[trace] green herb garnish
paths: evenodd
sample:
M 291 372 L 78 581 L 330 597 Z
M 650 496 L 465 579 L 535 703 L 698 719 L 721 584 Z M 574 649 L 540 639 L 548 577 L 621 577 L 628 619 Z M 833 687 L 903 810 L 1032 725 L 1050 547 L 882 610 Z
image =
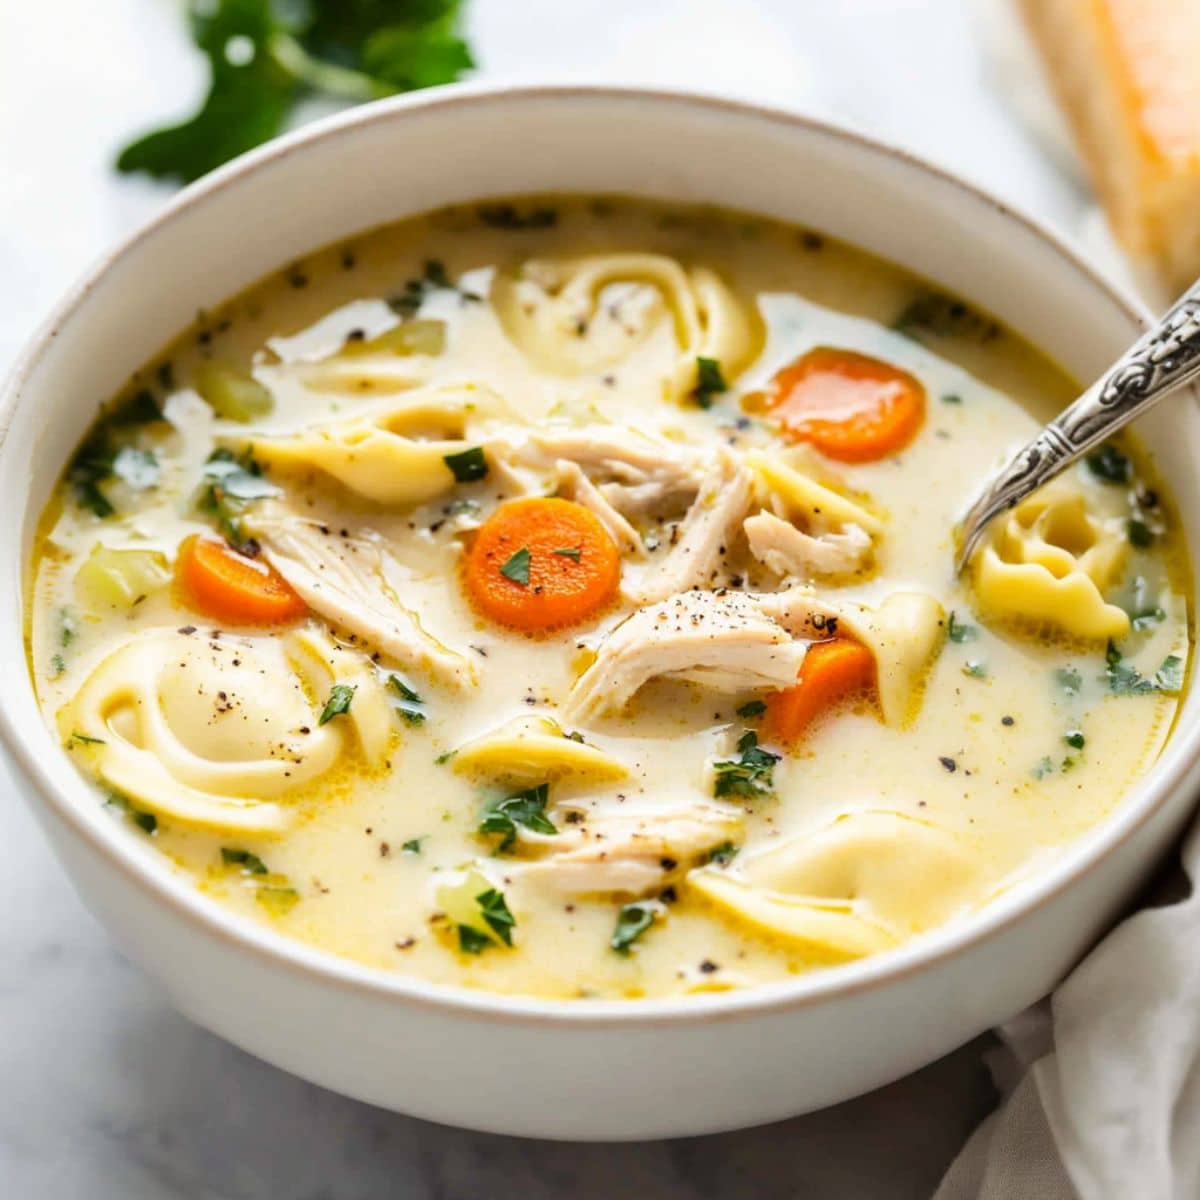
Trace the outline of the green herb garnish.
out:
M 150 836 L 156 833 L 158 826 L 157 816 L 153 813 L 138 809 L 132 805 L 128 798 L 118 792 L 112 791 L 108 795 L 105 801 L 106 805 L 124 814 L 129 820 L 146 834 Z
M 1086 460 L 1087 465 L 1092 474 L 1104 482 L 1114 484 L 1126 484 L 1131 476 L 1131 464 L 1129 459 L 1110 444 L 1105 444 L 1095 453 L 1088 456 Z
M 243 873 L 251 875 L 264 875 L 269 873 L 267 867 L 261 858 L 251 852 L 239 848 L 221 847 L 220 852 L 223 865 L 240 867 Z
M 75 744 L 87 744 L 102 745 L 106 744 L 104 739 L 86 735 L 77 731 L 73 731 L 68 738 L 68 746 Z
M 511 796 L 488 801 L 482 810 L 478 831 L 487 834 L 498 834 L 503 837 L 497 849 L 499 853 L 506 850 L 516 841 L 520 827 L 533 832 L 550 835 L 558 834 L 557 828 L 545 813 L 548 796 L 548 784 L 544 783 Z
M 950 405 L 960 405 L 963 403 L 961 395 L 951 393 L 941 395 L 941 402 Z
M 401 847 L 402 853 L 418 855 L 422 852 L 422 843 L 425 837 L 419 837 L 406 840 Z
M 739 759 L 714 762 L 714 795 L 718 797 L 733 795 L 751 798 L 773 794 L 773 768 L 781 756 L 763 749 L 758 744 L 757 734 L 747 729 L 737 743 Z
M 134 490 L 145 490 L 157 486 L 161 476 L 161 468 L 153 452 L 130 445 L 125 445 L 115 454 L 112 461 L 112 472 Z
M 531 556 L 529 549 L 521 546 L 499 569 L 501 574 L 518 585 L 523 587 L 529 585 Z
M 356 689 L 356 685 L 342 684 L 333 684 L 330 694 L 317 723 L 322 726 L 336 717 L 349 711 Z
M 951 611 L 949 615 L 947 629 L 947 636 L 950 641 L 957 644 L 961 644 L 974 639 L 978 636 L 978 630 L 976 626 L 959 622 L 955 612 Z
M 1123 657 L 1116 644 L 1109 640 L 1106 650 L 1106 677 L 1110 691 L 1116 695 L 1138 695 L 1156 693 L 1175 695 L 1181 690 L 1183 681 L 1183 661 L 1178 655 L 1170 655 L 1165 658 L 1152 679 L 1147 679 Z
M 477 955 L 494 943 L 489 935 L 466 925 L 458 924 L 457 929 L 459 950 L 464 953 Z
M 758 717 L 764 714 L 766 710 L 766 703 L 760 699 L 754 699 L 742 705 L 735 710 L 736 715 L 744 719 L 750 719 Z
M 558 214 L 555 209 L 543 206 L 532 207 L 528 212 L 523 214 L 512 203 L 495 203 L 478 206 L 477 213 L 481 222 L 492 228 L 516 231 L 544 229 L 554 226 L 557 222 Z
M 1133 630 L 1141 632 L 1166 619 L 1166 613 L 1161 607 L 1155 606 L 1137 611 L 1131 615 L 1131 626 Z
M 1055 764 L 1049 756 L 1043 756 L 1031 772 L 1035 779 L 1040 780 L 1055 772 Z
M 257 889 L 255 895 L 257 902 L 265 908 L 274 916 L 282 916 L 289 912 L 300 899 L 299 893 L 293 888 L 288 886 L 262 886 Z
M 248 449 L 239 456 L 226 448 L 217 448 L 203 466 L 201 487 L 196 499 L 196 509 L 214 517 L 221 532 L 235 546 L 242 542 L 240 519 L 251 502 L 279 495 L 281 490 L 263 476 L 262 468 Z
M 1064 743 L 1075 749 L 1079 750 L 1083 749 L 1086 743 L 1085 735 L 1079 730 L 1070 730 L 1063 738 Z
M 516 921 L 508 907 L 504 895 L 493 887 L 475 897 L 484 920 L 498 938 L 507 946 L 512 946 L 512 928 L 516 926 Z
M 911 338 L 924 333 L 947 338 L 959 338 L 981 342 L 992 341 L 999 333 L 999 326 L 990 318 L 978 313 L 956 298 L 934 291 L 918 294 L 902 311 L 892 325 L 895 330 Z
M 610 945 L 613 950 L 623 955 L 630 955 L 632 945 L 649 929 L 655 919 L 658 907 L 646 902 L 632 902 L 624 905 L 619 911 L 614 931 L 610 939 Z
M 158 130 L 124 147 L 117 160 L 118 169 L 189 182 L 279 133 L 297 103 L 313 95 L 354 104 L 395 93 L 451 82 L 474 65 L 468 48 L 457 32 L 462 0 L 309 0 L 305 3 L 275 3 L 270 0 L 191 0 L 188 11 L 192 39 L 209 61 L 209 89 L 200 109 L 183 123 Z
M 738 853 L 739 847 L 728 840 L 714 847 L 708 852 L 707 861 L 722 866 L 731 861 Z
M 1079 694 L 1082 688 L 1083 680 L 1079 671 L 1074 666 L 1056 669 L 1055 676 L 1056 683 L 1067 696 L 1074 696 Z
M 426 719 L 426 714 L 422 707 L 422 697 L 405 683 L 400 677 L 391 673 L 388 678 L 388 683 L 392 690 L 398 694 L 399 699 L 393 702 L 393 706 L 410 725 L 421 725 Z
M 553 554 L 571 559 L 577 561 L 581 558 L 581 548 L 559 548 L 552 551 Z
M 459 483 L 475 482 L 486 477 L 489 469 L 483 447 L 474 447 L 460 452 L 444 456 L 443 460 Z
M 1155 535 L 1145 523 L 1138 519 L 1134 518 L 1127 522 L 1127 533 L 1130 543 L 1135 547 L 1141 549 L 1149 548 L 1155 542 Z
M 980 679 L 987 677 L 987 670 L 985 665 L 981 662 L 973 660 L 969 660 L 962 666 L 962 673 L 969 677 Z
M 693 394 L 696 402 L 701 408 L 708 409 L 712 404 L 715 396 L 727 391 L 728 386 L 725 380 L 718 360 L 702 356 L 696 358 L 698 382 Z
M 60 676 L 65 672 L 66 668 L 65 659 L 61 653 L 55 653 L 51 658 L 51 666 L 54 672 L 55 676 Z

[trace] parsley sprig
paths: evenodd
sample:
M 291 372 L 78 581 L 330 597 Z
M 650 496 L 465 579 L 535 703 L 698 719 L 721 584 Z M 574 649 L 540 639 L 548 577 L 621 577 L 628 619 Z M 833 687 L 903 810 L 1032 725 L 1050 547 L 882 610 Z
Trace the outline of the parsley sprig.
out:
M 715 797 L 732 796 L 754 798 L 774 794 L 773 768 L 782 756 L 760 748 L 757 735 L 754 731 L 746 730 L 737 743 L 738 759 L 714 762 L 714 793 Z
M 310 0 L 306 3 L 280 3 L 276 0 L 189 0 L 188 14 L 191 36 L 208 61 L 211 82 L 200 109 L 182 123 L 156 130 L 124 147 L 117 160 L 118 170 L 189 182 L 279 133 L 298 101 L 316 95 L 357 103 L 400 92 L 451 82 L 474 65 L 469 49 L 457 31 L 464 0 Z
M 500 834 L 502 839 L 497 848 L 500 853 L 513 846 L 521 829 L 548 835 L 557 834 L 558 830 L 545 812 L 548 796 L 548 784 L 544 783 L 511 796 L 490 800 L 484 806 L 478 828 L 479 832 L 487 834 Z

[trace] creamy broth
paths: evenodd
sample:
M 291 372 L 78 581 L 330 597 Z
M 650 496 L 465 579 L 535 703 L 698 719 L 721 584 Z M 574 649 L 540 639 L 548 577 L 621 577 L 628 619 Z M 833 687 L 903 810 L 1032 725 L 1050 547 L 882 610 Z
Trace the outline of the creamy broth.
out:
M 43 712 L 110 810 L 220 904 L 336 954 L 443 983 L 556 997 L 635 997 L 749 986 L 874 952 L 978 910 L 1103 818 L 1154 759 L 1169 731 L 1190 649 L 1186 562 L 1171 500 L 1133 440 L 1109 448 L 1000 525 L 963 579 L 953 575 L 954 523 L 983 478 L 1075 393 L 1075 384 L 1011 332 L 895 267 L 817 234 L 742 215 L 625 200 L 547 197 L 448 210 L 369 233 L 296 262 L 198 321 L 111 404 L 47 510 L 31 567 L 29 658 Z M 556 493 L 589 509 L 620 551 L 620 592 L 571 627 L 530 634 L 501 626 L 465 594 L 472 545 L 504 502 Z M 781 372 L 819 346 L 858 353 L 918 381 L 925 415 L 908 443 L 871 461 L 836 459 L 780 427 Z M 250 572 L 278 571 L 306 602 L 280 624 L 221 619 L 178 567 L 190 536 L 230 538 Z M 835 634 L 872 650 L 874 683 L 831 702 L 796 735 L 782 736 L 779 700 L 812 650 Z M 514 553 L 485 567 L 516 606 L 552 567 L 569 581 L 593 553 L 570 543 L 557 563 Z M 777 642 L 715 662 L 712 647 L 752 626 Z M 712 628 L 695 662 L 671 638 Z M 726 521 L 705 566 L 704 521 Z M 636 620 L 663 642 L 646 655 Z M 784 549 L 759 553 L 750 530 Z

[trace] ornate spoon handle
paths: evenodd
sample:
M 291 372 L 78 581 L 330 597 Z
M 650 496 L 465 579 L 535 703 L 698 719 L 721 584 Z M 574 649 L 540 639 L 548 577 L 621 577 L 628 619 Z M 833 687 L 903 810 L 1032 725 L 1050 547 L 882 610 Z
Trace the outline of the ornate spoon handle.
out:
M 962 570 L 990 520 L 1007 510 L 1171 392 L 1200 377 L 1200 281 L 1196 282 L 1153 328 L 1146 332 L 1105 374 L 1027 444 L 989 484 L 963 519 L 956 569 Z

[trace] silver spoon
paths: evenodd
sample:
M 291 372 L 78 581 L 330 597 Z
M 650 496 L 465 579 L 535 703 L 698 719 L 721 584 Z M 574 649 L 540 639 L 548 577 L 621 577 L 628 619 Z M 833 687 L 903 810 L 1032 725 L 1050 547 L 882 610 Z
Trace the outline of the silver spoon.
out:
M 1016 504 L 1169 394 L 1200 377 L 1200 281 L 1196 282 L 1173 307 L 1091 386 L 1010 460 L 985 488 L 962 520 L 956 570 L 961 572 L 990 521 Z

